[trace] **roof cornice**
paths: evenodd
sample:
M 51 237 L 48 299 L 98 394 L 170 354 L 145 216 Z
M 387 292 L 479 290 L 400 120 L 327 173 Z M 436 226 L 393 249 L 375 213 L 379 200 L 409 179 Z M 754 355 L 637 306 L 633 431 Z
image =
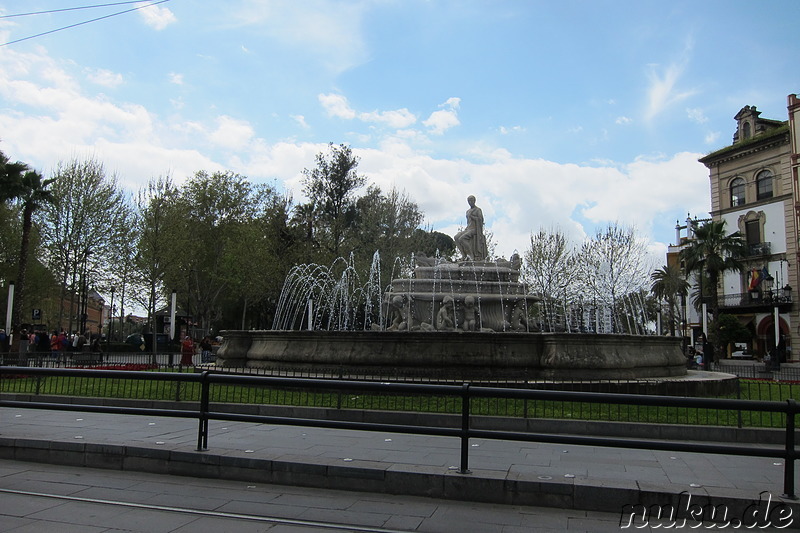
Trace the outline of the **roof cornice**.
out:
M 697 160 L 708 167 L 716 166 L 728 161 L 748 156 L 755 153 L 783 144 L 788 144 L 790 140 L 788 123 L 784 122 L 782 126 L 766 133 L 757 136 L 747 140 L 721 149 L 711 153 Z

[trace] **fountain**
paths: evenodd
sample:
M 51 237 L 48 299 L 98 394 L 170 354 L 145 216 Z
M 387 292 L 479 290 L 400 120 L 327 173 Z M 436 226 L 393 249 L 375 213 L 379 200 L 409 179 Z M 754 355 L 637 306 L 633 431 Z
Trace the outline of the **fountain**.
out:
M 487 261 L 482 212 L 470 195 L 466 229 L 454 237 L 463 260 L 453 263 L 415 253 L 411 275 L 393 279 L 385 290 L 381 290 L 377 252 L 367 282 L 362 285 L 350 261 L 329 269 L 314 264 L 297 266 L 288 277 L 281 296 L 272 331 L 223 331 L 224 342 L 217 355 L 217 366 L 280 370 L 290 369 L 335 374 L 344 368 L 349 375 L 402 376 L 455 380 L 605 380 L 674 377 L 687 374 L 679 338 L 637 334 L 601 333 L 603 309 L 562 309 L 560 327 L 545 327 L 531 319 L 533 311 L 553 304 L 528 293 L 525 284 L 519 280 L 520 259 L 516 253 L 510 260 Z M 593 316 L 594 320 L 578 320 L 582 316 Z M 569 326 L 574 319 L 581 325 Z

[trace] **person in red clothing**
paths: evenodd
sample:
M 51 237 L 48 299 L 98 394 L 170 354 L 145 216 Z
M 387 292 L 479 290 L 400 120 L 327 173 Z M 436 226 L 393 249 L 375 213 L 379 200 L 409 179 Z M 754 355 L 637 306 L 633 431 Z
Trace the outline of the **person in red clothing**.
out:
M 191 366 L 193 363 L 192 359 L 194 355 L 195 350 L 194 343 L 190 336 L 186 336 L 182 342 L 181 347 L 181 359 L 180 364 L 182 365 Z

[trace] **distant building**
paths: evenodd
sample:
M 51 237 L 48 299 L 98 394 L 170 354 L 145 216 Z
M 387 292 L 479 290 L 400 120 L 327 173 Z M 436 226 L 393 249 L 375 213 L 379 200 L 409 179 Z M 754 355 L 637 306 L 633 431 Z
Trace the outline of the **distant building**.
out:
M 680 253 L 694 238 L 694 230 L 702 224 L 711 220 L 710 218 L 700 218 L 688 216 L 684 224 L 677 221 L 676 228 L 675 244 L 669 245 L 667 255 L 667 265 L 677 267 L 680 271 L 685 272 L 685 266 L 681 260 Z M 690 289 L 690 294 L 680 302 L 680 314 L 677 318 L 680 323 L 679 329 L 682 336 L 687 337 L 691 345 L 702 330 L 703 326 L 701 315 L 693 304 L 692 299 L 693 294 Z M 693 273 L 688 279 L 693 288 L 696 284 L 696 277 Z
M 745 106 L 735 115 L 736 125 L 732 144 L 699 159 L 710 170 L 711 215 L 714 220 L 725 220 L 729 232 L 739 231 L 747 242 L 748 254 L 745 259 L 746 271 L 726 273 L 719 286 L 720 312 L 734 315 L 753 332 L 755 339 L 747 349 L 761 357 L 776 345 L 776 316 L 780 335 L 789 347 L 796 346 L 800 349 L 798 312 L 794 303 L 794 290 L 798 285 L 798 228 L 800 213 L 797 174 L 797 121 L 800 117 L 797 98 L 790 94 L 789 101 L 790 122 L 761 118 L 757 107 Z M 792 136 L 790 121 L 795 129 Z

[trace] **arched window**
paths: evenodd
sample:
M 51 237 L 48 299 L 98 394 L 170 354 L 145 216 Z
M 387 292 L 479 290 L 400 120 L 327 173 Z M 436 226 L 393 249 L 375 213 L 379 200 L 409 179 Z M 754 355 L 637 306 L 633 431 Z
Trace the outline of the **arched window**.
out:
M 773 196 L 773 176 L 771 170 L 763 170 L 758 173 L 756 178 L 757 188 L 757 200 L 762 200 L 774 197 Z
M 743 133 L 743 139 L 747 139 L 750 138 L 751 134 L 751 127 L 749 122 L 745 122 L 742 127 Z
M 741 178 L 735 178 L 730 185 L 731 203 L 731 207 L 735 207 L 737 206 L 744 205 L 745 201 L 745 181 Z

